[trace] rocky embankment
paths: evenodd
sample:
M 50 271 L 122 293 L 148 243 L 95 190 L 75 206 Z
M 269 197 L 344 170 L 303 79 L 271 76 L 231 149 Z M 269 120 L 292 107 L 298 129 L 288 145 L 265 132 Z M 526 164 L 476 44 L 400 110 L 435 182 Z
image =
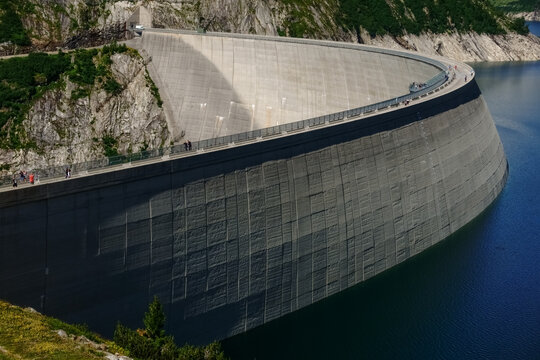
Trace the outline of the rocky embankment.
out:
M 471 33 L 465 34 L 456 34 L 436 34 L 408 35 L 400 37 L 389 37 L 391 36 L 378 37 L 371 39 L 367 38 L 365 42 L 368 44 L 390 48 L 412 50 L 431 55 L 438 55 L 464 62 L 503 61 L 536 61 L 540 60 L 540 38 L 534 35 L 530 34 L 526 36 L 516 34 L 498 35 L 491 35 Z
M 509 15 L 515 18 L 524 18 L 524 20 L 529 21 L 540 21 L 540 9 L 532 12 L 528 12 L 510 13 Z
M 124 154 L 147 149 L 153 149 L 169 145 L 170 135 L 164 113 L 152 88 L 153 84 L 147 74 L 144 60 L 136 53 L 131 51 L 111 55 L 110 71 L 119 88 L 111 94 L 98 79 L 90 88 L 83 89 L 86 93 L 80 96 L 81 89 L 79 85 L 71 81 L 67 75 L 63 75 L 58 85 L 48 90 L 33 103 L 22 123 L 25 135 L 24 142 L 35 145 L 18 150 L 0 149 L 0 164 L 9 164 L 9 169 L 4 169 L 4 175 L 20 170 L 44 169 L 95 160 L 104 159 L 108 150 Z

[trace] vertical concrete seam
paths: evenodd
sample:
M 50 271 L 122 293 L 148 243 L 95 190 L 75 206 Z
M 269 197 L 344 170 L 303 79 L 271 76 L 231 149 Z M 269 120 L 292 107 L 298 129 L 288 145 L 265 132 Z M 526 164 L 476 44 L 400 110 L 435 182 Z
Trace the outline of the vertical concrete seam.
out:
M 170 206 L 171 222 L 170 244 L 171 248 L 170 268 L 169 287 L 169 307 L 167 316 L 170 320 L 172 317 L 172 314 L 174 294 L 174 280 L 173 275 L 174 271 L 175 237 L 175 232 L 174 199 L 173 184 L 172 180 L 173 176 L 173 162 L 168 162 L 169 170 L 169 195 L 168 197 Z M 169 321 L 167 324 L 167 330 L 170 330 L 171 326 L 171 322 Z
M 44 261 L 45 259 L 44 266 L 45 264 L 44 273 L 44 277 L 43 292 L 40 303 L 41 307 L 41 313 L 45 313 L 46 302 L 47 290 L 48 276 L 49 272 L 48 267 L 48 245 L 49 215 L 49 197 L 47 196 L 45 203 L 46 220 L 45 229 L 45 256 Z
M 248 261 L 247 298 L 243 301 L 245 301 L 244 329 L 247 330 L 248 320 L 248 308 L 251 285 L 251 227 L 250 204 L 250 198 L 249 194 L 250 190 L 249 187 L 249 178 L 248 174 L 249 168 L 244 170 L 243 173 L 246 179 L 246 199 L 247 207 L 248 229 Z
M 150 277 L 148 285 L 148 292 L 147 297 L 149 301 L 151 294 L 152 279 L 153 259 L 153 231 L 152 227 L 153 223 L 152 218 L 153 214 L 152 213 L 152 200 L 151 196 L 148 202 L 149 204 L 149 221 L 150 239 L 149 243 L 150 249 L 149 253 L 150 257 L 149 262 L 150 273 Z
M 267 216 L 268 214 L 267 209 L 267 205 L 265 175 L 265 169 L 264 162 L 261 166 L 262 188 L 263 189 L 264 207 L 265 211 L 264 215 L 265 223 L 265 232 L 264 236 L 265 242 L 265 263 L 266 261 L 265 268 L 265 284 L 263 305 L 262 314 L 264 324 L 266 321 L 266 302 L 268 295 L 268 234 L 267 223 L 268 219 Z
M 184 245 L 184 262 L 183 266 L 184 266 L 183 272 L 184 282 L 184 292 L 183 296 L 185 302 L 187 298 L 188 279 L 187 275 L 188 261 L 188 241 L 187 230 L 188 226 L 187 221 L 187 187 L 183 185 L 182 189 L 184 196 L 183 195 L 184 201 L 184 209 L 183 213 L 184 221 L 183 219 L 184 227 L 183 231 Z M 183 317 L 185 320 L 185 311 Z
M 344 182 L 343 173 L 342 168 L 343 170 L 343 164 L 341 160 L 339 145 L 332 145 L 336 150 L 337 159 L 338 165 L 338 174 L 340 182 L 336 188 L 336 190 L 341 191 L 342 199 L 343 199 L 342 206 L 342 210 L 345 217 L 345 243 L 347 240 L 346 228 L 347 226 L 346 214 L 345 197 Z M 339 285 L 340 290 L 344 290 L 341 287 L 342 282 L 341 280 L 342 276 L 341 271 L 341 244 L 340 244 L 338 265 L 339 273 L 339 279 L 340 287 Z M 348 248 L 349 247 L 345 246 L 346 250 L 346 259 L 345 259 L 347 266 L 347 274 L 348 272 Z M 344 230 L 339 227 L 339 216 L 338 219 L 338 230 Z

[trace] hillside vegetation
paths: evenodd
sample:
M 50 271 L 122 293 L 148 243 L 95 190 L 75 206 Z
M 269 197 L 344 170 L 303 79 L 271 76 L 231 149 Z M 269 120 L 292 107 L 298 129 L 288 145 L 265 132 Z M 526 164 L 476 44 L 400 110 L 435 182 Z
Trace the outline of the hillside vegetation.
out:
M 159 91 L 146 70 L 146 61 L 137 51 L 122 44 L 113 43 L 98 49 L 80 49 L 67 53 L 61 51 L 56 54 L 32 53 L 28 56 L 0 59 L 0 170 L 6 176 L 22 170 L 46 170 L 118 155 L 160 148 L 169 141 L 169 131 L 163 111 Z
M 16 10 L 19 10 L 15 3 L 10 0 L 0 1 L 0 43 L 9 42 L 22 46 L 29 46 L 31 43 L 26 31 L 23 26 L 19 14 Z
M 50 55 L 43 53 L 32 53 L 27 57 L 18 57 L 0 61 L 0 148 L 20 149 L 25 148 L 36 148 L 36 144 L 26 136 L 25 129 L 21 126 L 26 115 L 34 102 L 43 96 L 46 91 L 64 86 L 67 79 L 78 86 L 70 95 L 73 101 L 89 96 L 93 87 L 96 82 L 107 92 L 115 96 L 122 90 L 122 86 L 116 81 L 111 72 L 111 56 L 117 53 L 122 53 L 130 51 L 125 45 L 109 45 L 102 49 L 80 50 L 70 54 L 60 52 L 56 55 Z
M 187 1 L 181 2 L 170 0 L 121 1 L 115 0 L 89 0 L 84 2 L 72 0 L 42 2 L 38 0 L 4 0 L 2 7 L 2 40 L 23 46 L 31 40 L 35 46 L 50 49 L 56 46 L 92 43 L 92 37 L 114 37 L 123 36 L 123 23 L 135 9 L 137 5 L 144 5 L 153 13 L 154 26 L 191 29 L 202 27 L 215 31 L 261 33 L 276 32 L 283 36 L 343 39 L 346 34 L 358 34 L 365 32 L 372 36 L 388 34 L 394 36 L 409 34 L 459 32 L 457 33 L 475 32 L 481 34 L 503 34 L 514 31 L 524 34 L 528 32 L 523 23 L 508 18 L 488 0 L 269 0 L 262 3 L 257 0 L 224 0 L 218 3 L 210 0 Z M 523 2 L 511 2 L 507 0 L 492 0 L 500 7 L 531 7 L 534 0 Z M 105 30 L 112 28 L 116 30 L 105 36 Z
M 84 325 L 72 325 L 51 317 L 45 316 L 29 308 L 24 309 L 0 300 L 0 360 L 38 359 L 43 360 L 102 360 L 106 358 L 119 358 L 111 354 L 121 354 L 129 356 L 136 360 L 227 360 L 218 341 L 206 346 L 196 346 L 186 345 L 179 347 L 175 344 L 172 336 L 166 335 L 164 329 L 165 319 L 162 306 L 155 297 L 144 317 L 145 329 L 132 330 L 120 324 L 116 328 L 114 341 L 108 340 L 91 331 Z
M 481 34 L 504 34 L 511 30 L 526 34 L 527 30 L 522 28 L 521 24 L 505 17 L 501 11 L 494 8 L 487 0 L 396 0 L 389 2 L 382 0 L 340 0 L 340 7 L 341 23 L 349 29 L 358 29 L 362 28 L 368 31 L 372 36 L 388 34 L 393 35 L 401 35 L 405 33 L 416 34 L 429 32 L 436 33 L 443 33 L 455 30 L 460 33 L 473 32 Z
M 532 12 L 536 9 L 540 9 L 540 0 L 490 0 L 491 3 L 497 8 L 505 12 Z
M 89 331 L 83 326 L 75 326 L 64 323 L 56 319 L 45 316 L 38 313 L 15 306 L 0 300 L 0 360 L 10 360 L 27 359 L 54 360 L 92 360 L 103 359 L 104 353 L 90 346 L 85 346 L 73 341 L 73 337 L 82 335 L 92 340 L 100 343 L 111 352 L 126 352 L 110 341 L 108 341 Z M 59 336 L 57 331 L 61 329 L 68 335 L 72 335 L 72 338 Z

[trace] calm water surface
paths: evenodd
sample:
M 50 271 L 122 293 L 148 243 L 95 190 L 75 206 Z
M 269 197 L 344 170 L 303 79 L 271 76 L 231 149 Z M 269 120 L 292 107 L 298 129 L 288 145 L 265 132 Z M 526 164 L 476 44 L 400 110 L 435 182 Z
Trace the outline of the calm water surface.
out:
M 475 64 L 476 78 L 496 123 L 510 166 L 508 183 L 495 203 L 464 229 L 438 245 L 373 279 L 316 304 L 224 342 L 225 351 L 234 359 L 446 359 L 540 359 L 540 62 L 525 63 Z

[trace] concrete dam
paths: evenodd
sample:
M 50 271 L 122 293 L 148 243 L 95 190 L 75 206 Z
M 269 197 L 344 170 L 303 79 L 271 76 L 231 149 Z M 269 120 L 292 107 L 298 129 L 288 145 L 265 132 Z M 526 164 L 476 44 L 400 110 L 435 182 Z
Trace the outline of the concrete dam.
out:
M 164 305 L 168 330 L 179 343 L 199 343 L 223 338 L 251 329 L 342 291 L 399 264 L 451 235 L 486 209 L 500 193 L 507 179 L 508 165 L 494 122 L 468 66 L 403 52 L 340 43 L 225 34 L 201 34 L 151 30 L 131 43 L 149 59 L 149 72 L 161 91 L 170 128 L 177 140 L 191 139 L 195 150 L 172 152 L 164 157 L 100 169 L 66 180 L 43 181 L 38 185 L 0 191 L 0 298 L 73 322 L 87 323 L 91 328 L 110 336 L 117 321 L 138 328 L 148 303 L 156 294 Z M 428 83 L 437 80 L 422 96 L 408 93 L 411 82 Z M 415 97 L 404 105 L 402 96 Z

